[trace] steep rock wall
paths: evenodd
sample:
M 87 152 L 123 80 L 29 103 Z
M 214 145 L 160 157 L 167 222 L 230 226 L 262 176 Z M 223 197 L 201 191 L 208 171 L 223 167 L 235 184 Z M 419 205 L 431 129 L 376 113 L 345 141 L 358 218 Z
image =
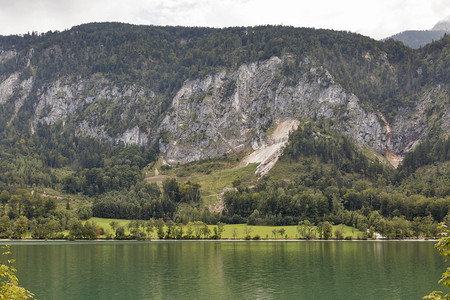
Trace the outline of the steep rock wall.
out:
M 157 119 L 159 105 L 154 93 L 137 86 L 119 87 L 113 83 L 101 77 L 95 77 L 88 80 L 80 80 L 76 82 L 59 80 L 48 85 L 38 91 L 37 98 L 32 126 L 35 127 L 39 123 L 53 124 L 59 121 L 70 122 L 74 128 L 75 132 L 80 135 L 85 135 L 117 142 L 121 141 L 127 144 L 147 145 L 148 139 L 147 132 L 150 124 Z
M 387 140 L 385 126 L 378 113 L 363 108 L 356 96 L 344 90 L 322 66 L 305 56 L 301 62 L 289 56 L 278 57 L 242 65 L 232 69 L 225 69 L 198 79 L 186 81 L 177 92 L 166 111 L 163 107 L 166 99 L 143 85 L 120 83 L 99 73 L 86 78 L 66 76 L 50 82 L 36 82 L 33 75 L 36 70 L 30 62 L 34 52 L 31 48 L 25 56 L 27 70 L 6 72 L 0 75 L 0 105 L 9 105 L 10 120 L 14 120 L 22 107 L 32 108 L 31 119 L 20 121 L 29 123 L 32 131 L 41 123 L 52 124 L 62 122 L 66 129 L 73 131 L 77 134 L 128 144 L 146 145 L 155 142 L 159 143 L 160 150 L 170 163 L 185 162 L 251 149 L 258 150 L 277 143 L 270 139 L 270 133 L 279 124 L 289 120 L 312 119 L 328 119 L 331 127 L 354 139 L 357 143 L 384 154 L 388 148 L 392 153 L 402 155 L 409 151 L 433 130 L 448 136 L 450 132 L 450 110 L 448 85 L 435 85 L 424 91 L 414 105 L 407 108 L 401 108 L 390 123 L 391 132 Z M 2 51 L 0 55 L 0 64 L 16 59 L 16 51 Z
M 425 138 L 431 129 L 430 125 L 435 126 L 435 130 L 439 130 L 441 135 L 446 136 L 450 136 L 450 95 L 446 86 L 439 84 L 432 87 L 420 97 L 414 106 L 400 109 L 391 125 L 392 135 L 391 144 L 388 146 L 397 153 L 402 155 L 413 149 L 419 142 Z M 433 110 L 441 112 L 438 114 L 433 114 Z
M 383 128 L 376 113 L 365 111 L 359 104 L 357 97 L 344 91 L 339 85 L 335 84 L 330 74 L 306 58 L 296 69 L 297 76 L 295 80 L 284 74 L 283 67 L 291 61 L 289 57 L 274 57 L 269 60 L 243 65 L 237 69 L 219 72 L 202 79 L 186 82 L 173 99 L 172 106 L 158 129 L 162 137 L 160 141 L 160 150 L 166 154 L 168 162 L 186 162 L 251 148 L 258 149 L 267 145 L 267 131 L 272 128 L 276 120 L 282 121 L 290 119 L 329 119 L 332 127 L 351 137 L 360 144 L 380 151 L 384 149 L 385 136 Z

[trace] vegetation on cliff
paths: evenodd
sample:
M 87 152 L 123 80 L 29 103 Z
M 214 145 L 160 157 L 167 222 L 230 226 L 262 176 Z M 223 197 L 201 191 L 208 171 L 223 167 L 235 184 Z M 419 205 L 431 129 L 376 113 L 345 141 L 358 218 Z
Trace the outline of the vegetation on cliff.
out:
M 0 55 L 9 51 L 13 54 L 11 58 L 0 61 L 0 79 L 2 83 L 15 74 L 22 80 L 33 78 L 29 95 L 23 98 L 23 90 L 14 90 L 0 104 L 0 198 L 3 210 L 0 220 L 0 233 L 3 237 L 20 238 L 28 234 L 37 238 L 53 238 L 66 236 L 64 232 L 84 228 L 80 221 L 91 216 L 134 219 L 162 219 L 178 224 L 199 221 L 210 224 L 225 223 L 243 223 L 265 225 L 294 225 L 307 221 L 313 224 L 345 224 L 364 231 L 372 229 L 388 237 L 435 236 L 437 222 L 449 222 L 450 191 L 448 186 L 449 170 L 449 137 L 440 130 L 445 127 L 448 99 L 450 40 L 449 35 L 416 51 L 394 41 L 378 42 L 363 36 L 346 32 L 275 26 L 228 28 L 224 29 L 139 26 L 111 23 L 97 23 L 78 26 L 63 32 L 0 37 Z M 440 96 L 431 100 L 424 109 L 426 118 L 425 139 L 406 155 L 403 163 L 396 171 L 370 149 L 362 149 L 349 138 L 332 129 L 332 120 L 302 120 L 299 129 L 292 133 L 281 159 L 265 178 L 259 178 L 249 172 L 233 173 L 240 165 L 239 156 L 217 158 L 184 166 L 159 165 L 160 171 L 172 176 L 189 177 L 192 170 L 199 177 L 159 180 L 160 185 L 145 183 L 145 174 L 158 164 L 158 137 L 152 135 L 156 125 L 162 120 L 175 94 L 186 80 L 200 78 L 217 71 L 284 55 L 291 57 L 283 67 L 283 74 L 295 82 L 301 74 L 304 58 L 312 59 L 324 68 L 317 69 L 317 78 L 308 78 L 324 85 L 330 84 L 320 72 L 329 71 L 333 79 L 346 91 L 355 94 L 368 111 L 381 111 L 389 121 L 412 108 L 422 96 L 432 89 L 439 90 Z M 96 102 L 81 112 L 50 124 L 33 119 L 38 97 L 56 81 L 72 82 L 81 79 L 113 82 L 120 87 L 138 86 L 147 92 L 142 99 L 157 99 L 150 104 L 138 101 L 122 103 Z M 112 139 L 79 135 L 77 128 L 89 115 L 94 123 L 115 137 L 138 123 L 151 137 L 145 146 L 127 145 Z M 213 175 L 230 169 L 226 176 L 228 190 L 212 191 L 209 185 Z M 129 118 L 153 105 L 155 113 L 143 118 Z M 230 97 L 233 85 L 231 80 L 227 90 L 222 90 L 224 97 Z M 223 201 L 215 210 L 210 207 L 211 199 Z M 101 92 L 93 88 L 89 97 L 94 97 Z M 99 107 L 95 115 L 88 114 Z

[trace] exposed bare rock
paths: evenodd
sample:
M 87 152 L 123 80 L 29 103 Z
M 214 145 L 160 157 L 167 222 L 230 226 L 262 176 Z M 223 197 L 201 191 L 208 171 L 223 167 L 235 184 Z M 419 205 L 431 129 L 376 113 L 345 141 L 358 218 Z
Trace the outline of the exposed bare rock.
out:
M 387 121 L 385 117 L 380 113 L 380 117 L 382 121 L 383 121 L 385 125 L 386 143 L 386 147 L 384 153 L 384 155 L 389 162 L 391 163 L 394 168 L 397 168 L 403 159 L 403 157 L 399 156 L 391 149 L 392 147 L 392 131 L 390 125 Z
M 127 129 L 119 140 L 120 141 L 124 142 L 126 144 L 131 144 L 146 145 L 148 140 L 147 135 L 144 133 L 140 131 L 139 127 L 135 127 L 130 129 Z
M 31 77 L 27 79 L 22 81 L 16 88 L 16 93 L 18 93 L 18 99 L 15 103 L 15 109 L 14 114 L 12 118 L 16 117 L 18 112 L 24 103 L 25 99 L 29 96 L 33 83 L 33 77 Z
M 442 135 L 446 136 L 450 135 L 450 98 L 449 91 L 441 85 L 437 85 L 419 99 L 414 107 L 405 108 L 401 108 L 395 118 L 391 125 L 392 133 L 392 142 L 391 149 L 397 153 L 403 154 L 411 150 L 428 134 L 430 121 L 433 121 L 440 128 Z M 436 120 L 428 120 L 427 113 L 427 109 L 432 109 L 436 105 L 437 99 L 445 99 L 439 109 L 442 110 L 441 117 Z
M 133 144 L 146 145 L 148 141 L 147 129 L 141 129 L 140 125 L 144 124 L 150 119 L 153 123 L 157 118 L 156 112 L 159 108 L 158 100 L 153 92 L 144 90 L 135 86 L 125 87 L 119 87 L 100 77 L 95 77 L 91 80 L 67 81 L 59 80 L 41 89 L 38 94 L 38 101 L 36 105 L 33 126 L 36 127 L 38 123 L 54 124 L 59 121 L 71 121 L 75 126 L 76 134 L 90 136 L 101 139 L 105 139 L 116 142 L 122 141 L 126 144 Z M 118 123 L 122 125 L 123 120 L 123 129 L 117 128 L 110 124 Z M 136 107 L 140 107 L 142 111 L 137 111 Z
M 330 119 L 333 128 L 351 137 L 363 146 L 368 146 L 380 152 L 385 148 L 385 134 L 378 117 L 375 113 L 365 111 L 359 104 L 357 97 L 344 91 L 339 85 L 335 84 L 329 73 L 306 58 L 298 68 L 299 76 L 294 80 L 282 72 L 284 64 L 289 63 L 290 57 L 274 57 L 268 60 L 244 65 L 233 71 L 222 71 L 202 79 L 186 82 L 173 100 L 172 107 L 162 122 L 159 131 L 163 137 L 160 141 L 160 150 L 165 153 L 169 163 L 186 162 L 251 148 L 255 150 L 268 146 L 268 130 L 275 127 L 276 120 L 282 123 L 287 120 L 310 119 Z
M 28 96 L 31 90 L 33 82 L 33 77 L 30 77 L 21 81 L 20 78 L 21 73 L 17 72 L 12 74 L 7 78 L 3 81 L 0 82 L 0 104 L 2 104 L 9 100 L 11 97 L 15 96 L 15 100 L 14 105 L 15 109 L 13 117 L 14 119 L 17 113 L 22 106 L 25 100 Z
M 0 83 L 0 104 L 2 104 L 8 100 L 13 94 L 15 88 L 18 84 L 18 81 L 19 73 L 14 73 L 5 80 L 1 82 Z
M 261 147 L 243 159 L 243 165 L 247 165 L 251 163 L 259 163 L 258 168 L 257 166 L 256 174 L 265 175 L 275 165 L 282 153 L 282 149 L 286 144 L 288 142 L 289 134 L 297 129 L 300 122 L 297 120 L 286 120 L 280 124 L 277 123 L 275 130 L 270 134 L 268 136 L 265 144 Z
M 0 63 L 2 63 L 10 59 L 15 57 L 17 54 L 18 53 L 14 50 L 10 50 L 4 51 L 5 50 L 0 50 Z
M 327 120 L 331 128 L 349 136 L 361 146 L 368 147 L 391 158 L 393 163 L 398 163 L 404 153 L 409 151 L 432 131 L 442 131 L 447 137 L 450 132 L 450 110 L 448 85 L 437 85 L 428 89 L 413 106 L 399 109 L 390 125 L 376 112 L 360 104 L 359 99 L 336 82 L 330 72 L 310 57 L 296 58 L 287 55 L 245 64 L 186 81 L 178 90 L 172 99 L 166 99 L 167 95 L 158 94 L 141 83 L 120 83 L 101 73 L 91 74 L 86 77 L 69 75 L 46 81 L 42 79 L 37 87 L 35 76 L 37 69 L 31 62 L 36 54 L 34 48 L 29 48 L 21 58 L 24 70 L 6 72 L 0 76 L 0 105 L 8 106 L 11 120 L 15 120 L 23 107 L 29 109 L 30 119 L 25 120 L 31 127 L 32 132 L 40 124 L 61 124 L 78 135 L 89 136 L 118 143 L 146 145 L 157 142 L 168 163 L 187 162 L 234 152 L 253 150 L 246 162 L 259 162 L 258 172 L 264 174 L 276 161 L 288 137 L 288 132 L 294 129 L 300 120 Z M 370 52 L 362 52 L 366 62 L 380 61 L 394 77 L 395 71 L 387 59 L 386 53 L 376 56 Z M 46 50 L 45 55 L 57 60 L 64 58 L 62 49 L 54 47 Z M 0 64 L 17 58 L 15 50 L 5 51 L 0 50 Z

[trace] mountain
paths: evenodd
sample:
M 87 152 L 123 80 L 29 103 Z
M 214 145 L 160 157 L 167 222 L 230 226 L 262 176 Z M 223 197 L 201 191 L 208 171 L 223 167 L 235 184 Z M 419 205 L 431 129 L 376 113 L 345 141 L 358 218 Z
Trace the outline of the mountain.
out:
M 80 136 L 88 136 L 117 143 L 157 146 L 170 163 L 187 162 L 244 150 L 266 148 L 275 142 L 269 138 L 270 132 L 276 130 L 278 125 L 301 119 L 328 120 L 330 127 L 350 137 L 360 145 L 381 153 L 388 152 L 403 155 L 430 134 L 449 135 L 449 119 L 436 115 L 449 116 L 447 67 L 448 37 L 420 51 L 413 51 L 393 41 L 379 42 L 360 35 L 342 32 L 274 26 L 223 29 L 139 26 L 113 23 L 95 23 L 78 26 L 63 32 L 51 32 L 40 35 L 10 36 L 0 38 L 0 102 L 2 110 L 2 134 L 14 129 L 26 137 L 33 134 L 43 125 L 61 125 L 61 130 Z M 280 139 L 286 138 L 290 128 L 285 129 Z
M 437 23 L 431 30 L 432 31 L 443 31 L 450 32 L 450 16 L 447 16 L 447 17 Z
M 400 41 L 406 45 L 414 49 L 417 49 L 426 45 L 427 44 L 440 39 L 446 34 L 448 34 L 450 31 L 438 30 L 426 30 L 422 31 L 418 30 L 408 30 L 394 35 L 386 39 L 391 38 L 395 40 Z
M 385 39 L 386 40 L 391 38 L 395 40 L 400 41 L 406 45 L 414 49 L 417 49 L 426 45 L 427 44 L 440 39 L 445 35 L 450 33 L 450 15 L 448 17 L 440 21 L 430 30 L 408 30 L 394 35 Z
M 73 238 L 83 225 L 78 219 L 94 217 L 137 219 L 155 219 L 168 221 L 168 228 L 193 221 L 281 225 L 293 225 L 302 222 L 329 222 L 356 227 L 365 232 L 370 228 L 388 237 L 437 236 L 437 222 L 450 222 L 449 156 L 450 108 L 449 82 L 450 40 L 448 36 L 415 50 L 391 39 L 381 42 L 354 33 L 278 26 L 216 28 L 142 26 L 114 23 L 92 23 L 78 26 L 66 31 L 18 36 L 0 36 L 0 200 L 5 216 L 1 217 L 0 236 L 7 237 L 28 220 L 34 238 L 64 237 L 63 230 L 70 230 Z

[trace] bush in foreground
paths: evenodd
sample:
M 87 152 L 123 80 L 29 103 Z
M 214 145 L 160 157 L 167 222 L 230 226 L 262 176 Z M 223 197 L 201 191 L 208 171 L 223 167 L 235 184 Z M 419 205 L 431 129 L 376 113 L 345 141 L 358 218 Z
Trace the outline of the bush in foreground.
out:
M 439 250 L 441 255 L 445 257 L 446 262 L 450 257 L 450 230 L 446 229 L 446 225 L 442 225 L 438 228 L 446 230 L 443 233 L 443 238 L 441 238 L 435 246 Z M 450 299 L 450 292 L 442 296 L 443 291 L 433 291 L 433 292 L 422 298 L 425 299 L 439 300 L 444 299 Z M 450 289 L 450 267 L 447 267 L 446 271 L 442 274 L 442 278 L 438 282 Z
M 0 264 L 0 277 L 1 281 L 0 296 L 1 299 L 31 299 L 34 295 L 30 292 L 24 288 L 19 286 L 18 279 L 15 274 L 17 270 L 8 264 L 14 263 L 14 259 L 9 259 L 5 261 L 7 255 L 11 254 L 10 250 L 8 245 L 1 247 L 4 249 L 3 256 L 2 260 Z

